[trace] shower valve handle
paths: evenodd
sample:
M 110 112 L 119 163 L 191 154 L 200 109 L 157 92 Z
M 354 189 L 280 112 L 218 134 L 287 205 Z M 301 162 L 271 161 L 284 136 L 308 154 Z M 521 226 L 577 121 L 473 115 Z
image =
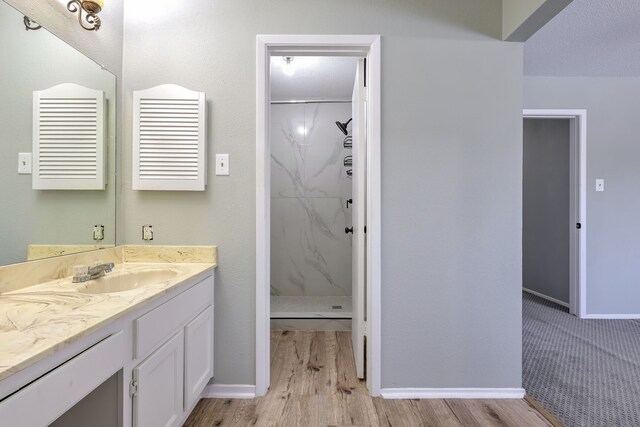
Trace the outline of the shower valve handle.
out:
M 345 232 L 346 234 L 351 233 L 353 234 L 353 227 L 345 227 Z
M 346 206 L 347 210 L 349 208 L 349 204 L 353 204 L 353 199 L 351 198 L 349 200 L 348 198 L 346 202 Z

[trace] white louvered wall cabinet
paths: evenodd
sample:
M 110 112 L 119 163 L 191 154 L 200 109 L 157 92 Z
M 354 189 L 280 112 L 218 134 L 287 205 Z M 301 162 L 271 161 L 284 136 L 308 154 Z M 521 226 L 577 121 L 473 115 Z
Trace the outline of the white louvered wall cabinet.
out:
M 104 190 L 106 183 L 105 175 L 106 167 L 106 151 L 105 142 L 106 120 L 105 96 L 103 91 L 90 89 L 76 84 L 64 83 L 45 90 L 33 92 L 33 159 L 32 188 L 40 190 Z
M 167 84 L 144 90 L 133 92 L 134 112 L 132 186 L 134 190 L 159 190 L 204 191 L 206 184 L 206 140 L 205 93 L 192 91 L 177 85 Z

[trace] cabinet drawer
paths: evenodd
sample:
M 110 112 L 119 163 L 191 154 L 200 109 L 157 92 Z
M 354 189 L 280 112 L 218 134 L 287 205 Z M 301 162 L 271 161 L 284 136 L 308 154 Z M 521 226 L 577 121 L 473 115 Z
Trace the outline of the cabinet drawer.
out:
M 39 427 L 48 425 L 56 419 L 107 379 L 123 367 L 126 356 L 124 334 L 120 332 L 98 343 L 66 362 L 0 403 L 0 419 L 3 426 Z
M 134 325 L 135 336 L 134 345 L 134 357 L 139 358 L 144 356 L 157 346 L 164 342 L 179 329 L 194 317 L 194 313 L 200 313 L 203 309 L 212 304 L 213 294 L 213 276 L 209 276 L 194 286 L 146 314 L 135 320 Z

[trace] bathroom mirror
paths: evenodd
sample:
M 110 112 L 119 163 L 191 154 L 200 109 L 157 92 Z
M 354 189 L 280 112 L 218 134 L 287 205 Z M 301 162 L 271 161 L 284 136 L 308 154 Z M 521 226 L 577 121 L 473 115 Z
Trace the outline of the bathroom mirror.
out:
M 10 264 L 115 245 L 115 195 L 116 123 L 116 77 L 43 28 L 27 30 L 23 14 L 4 2 L 0 2 L 0 152 L 0 265 Z M 33 119 L 33 93 L 65 83 L 72 83 L 103 92 L 106 100 L 105 109 L 106 186 L 104 190 L 32 190 L 32 174 L 19 173 L 19 163 L 29 171 L 29 156 L 32 151 Z M 100 226 L 94 236 L 95 225 L 104 226 L 104 236 L 100 239 Z

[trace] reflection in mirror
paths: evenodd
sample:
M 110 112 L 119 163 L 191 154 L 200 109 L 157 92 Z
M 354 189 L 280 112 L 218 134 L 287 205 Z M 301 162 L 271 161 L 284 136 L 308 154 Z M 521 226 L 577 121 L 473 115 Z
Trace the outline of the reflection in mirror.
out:
M 0 2 L 0 139 L 0 265 L 115 245 L 115 226 L 116 80 L 113 75 L 44 29 L 26 31 L 24 15 L 4 2 Z M 66 83 L 72 83 L 103 92 L 106 100 L 106 178 L 105 190 L 32 190 L 32 174 L 17 171 L 19 166 L 28 169 L 33 137 L 33 93 Z

